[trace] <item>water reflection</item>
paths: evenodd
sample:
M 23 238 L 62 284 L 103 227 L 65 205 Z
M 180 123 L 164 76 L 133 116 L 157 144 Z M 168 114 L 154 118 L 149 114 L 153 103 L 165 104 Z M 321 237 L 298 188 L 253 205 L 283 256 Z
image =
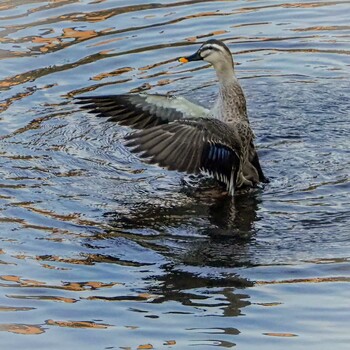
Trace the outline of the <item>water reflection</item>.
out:
M 241 309 L 246 306 L 250 305 L 249 296 L 243 292 L 244 288 L 253 286 L 252 282 L 235 274 L 227 275 L 223 277 L 213 276 L 204 276 L 175 268 L 172 264 L 164 266 L 164 274 L 157 279 L 159 286 L 152 285 L 148 290 L 151 293 L 158 296 L 154 298 L 154 303 L 162 303 L 168 301 L 177 301 L 185 305 L 195 307 L 217 307 L 222 310 L 224 316 L 237 316 L 241 314 Z M 217 294 L 213 290 L 218 290 L 216 300 L 213 304 L 213 296 L 209 296 L 202 292 L 204 288 L 207 290 L 211 289 L 213 294 Z M 152 280 L 155 276 L 147 278 Z
M 244 265 L 249 266 L 249 255 L 245 254 L 247 246 L 251 244 L 255 234 L 255 223 L 258 219 L 257 211 L 261 202 L 261 190 L 257 189 L 244 190 L 236 194 L 234 199 L 225 195 L 212 180 L 206 188 L 189 189 L 183 188 L 184 192 L 189 190 L 188 196 L 190 200 L 179 203 L 173 203 L 168 207 L 158 203 L 150 202 L 139 203 L 133 207 L 127 215 L 116 212 L 106 212 L 105 216 L 109 227 L 106 231 L 105 238 L 120 236 L 133 241 L 146 248 L 151 249 L 186 264 L 204 266 L 239 266 Z
M 243 347 L 268 349 L 318 347 L 348 349 L 349 314 L 344 306 L 349 298 L 349 179 L 348 94 L 349 22 L 347 1 L 293 1 L 270 4 L 266 1 L 164 1 L 146 4 L 143 0 L 86 1 L 70 0 L 41 1 L 31 0 L 5 1 L 0 4 L 0 57 L 2 68 L 0 75 L 0 163 L 0 327 L 2 348 L 77 348 L 86 350 L 105 349 L 155 349 L 196 347 L 200 349 Z M 180 175 L 142 164 L 127 152 L 120 141 L 125 130 L 97 121 L 74 109 L 68 97 L 94 90 L 99 94 L 114 94 L 147 90 L 153 93 L 175 93 L 209 106 L 216 91 L 213 71 L 203 64 L 185 68 L 174 62 L 174 58 L 192 51 L 191 47 L 214 35 L 228 44 L 235 56 L 237 74 L 246 92 L 250 118 L 255 130 L 265 169 L 272 181 L 265 188 L 237 195 L 233 203 L 216 185 L 188 180 L 180 186 Z
M 106 212 L 105 217 L 108 228 L 94 240 L 88 240 L 91 248 L 102 239 L 112 242 L 122 238 L 133 242 L 147 250 L 151 250 L 164 256 L 166 263 L 160 266 L 160 273 L 145 276 L 146 289 L 143 295 L 133 297 L 136 301 L 149 294 L 152 303 L 159 304 L 174 301 L 191 308 L 219 308 L 224 316 L 237 316 L 242 313 L 241 309 L 249 305 L 249 296 L 243 292 L 245 288 L 253 286 L 253 282 L 232 271 L 226 271 L 223 275 L 202 273 L 198 270 L 190 271 L 189 266 L 227 267 L 250 266 L 249 257 L 246 247 L 251 243 L 255 233 L 254 223 L 257 219 L 257 208 L 261 202 L 260 193 L 257 189 L 238 194 L 234 200 L 223 193 L 213 181 L 200 180 L 197 188 L 182 188 L 190 200 L 181 204 L 172 203 L 171 207 L 149 202 L 135 205 L 128 215 L 115 212 Z M 93 300 L 115 301 L 132 300 L 128 296 L 100 296 L 96 295 Z M 226 334 L 239 334 L 238 330 L 233 327 L 221 330 Z M 168 314 L 193 314 L 193 311 L 167 311 Z M 123 261 L 129 266 L 136 266 L 135 262 Z M 147 268 L 147 264 L 141 262 L 140 266 Z M 117 248 L 124 246 L 119 243 Z M 136 257 L 141 261 L 143 257 Z M 146 317 L 159 317 L 150 315 Z

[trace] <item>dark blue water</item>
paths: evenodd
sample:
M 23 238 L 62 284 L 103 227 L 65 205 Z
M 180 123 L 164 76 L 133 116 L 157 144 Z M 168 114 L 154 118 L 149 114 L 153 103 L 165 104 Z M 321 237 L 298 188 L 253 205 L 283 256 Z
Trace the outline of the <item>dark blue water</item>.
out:
M 346 1 L 307 1 L 299 2 L 227 1 L 145 2 L 68 0 L 40 1 L 2 1 L 0 5 L 0 249 L 0 348 L 51 349 L 210 349 L 217 348 L 262 349 L 349 349 L 350 260 L 349 81 L 350 28 L 348 18 L 350 3 Z M 213 37 L 223 40 L 233 51 L 237 74 L 247 97 L 250 118 L 263 167 L 271 182 L 262 188 L 237 194 L 232 202 L 213 181 L 200 180 L 144 164 L 123 146 L 123 137 L 129 130 L 86 114 L 72 103 L 72 97 L 85 92 L 104 94 L 144 91 L 152 93 L 175 93 L 210 107 L 216 95 L 217 88 L 213 69 L 201 63 L 177 64 L 176 57 L 194 52 L 204 40 Z

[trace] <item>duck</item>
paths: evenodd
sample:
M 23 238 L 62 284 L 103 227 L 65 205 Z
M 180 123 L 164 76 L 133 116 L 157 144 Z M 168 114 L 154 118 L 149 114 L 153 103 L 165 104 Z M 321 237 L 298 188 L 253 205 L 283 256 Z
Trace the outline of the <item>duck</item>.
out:
M 129 94 L 93 96 L 77 96 L 76 101 L 80 107 L 100 117 L 107 117 L 109 121 L 136 129 L 131 133 L 125 136 L 127 147 L 147 163 L 154 164 L 168 169 L 191 174 L 197 174 L 204 173 L 224 184 L 228 195 L 233 196 L 236 190 L 246 187 L 255 187 L 260 183 L 266 183 L 270 181 L 264 175 L 254 143 L 255 137 L 248 118 L 246 99 L 241 86 L 235 74 L 234 63 L 231 51 L 221 40 L 211 39 L 202 44 L 196 52 L 191 55 L 178 58 L 178 62 L 185 63 L 196 61 L 205 61 L 212 65 L 216 73 L 219 89 L 216 101 L 211 109 L 196 104 L 181 96 L 139 93 Z

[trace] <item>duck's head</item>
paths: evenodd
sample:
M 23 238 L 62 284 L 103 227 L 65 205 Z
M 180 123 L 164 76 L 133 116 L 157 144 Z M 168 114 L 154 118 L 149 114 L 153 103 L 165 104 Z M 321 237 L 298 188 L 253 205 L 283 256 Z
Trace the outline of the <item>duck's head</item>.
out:
M 202 46 L 194 54 L 186 57 L 182 57 L 178 59 L 180 62 L 185 63 L 192 61 L 197 61 L 202 60 L 211 63 L 215 69 L 219 69 L 231 67 L 233 68 L 234 64 L 233 63 L 232 55 L 228 47 L 222 42 L 215 39 L 211 39 L 202 44 Z

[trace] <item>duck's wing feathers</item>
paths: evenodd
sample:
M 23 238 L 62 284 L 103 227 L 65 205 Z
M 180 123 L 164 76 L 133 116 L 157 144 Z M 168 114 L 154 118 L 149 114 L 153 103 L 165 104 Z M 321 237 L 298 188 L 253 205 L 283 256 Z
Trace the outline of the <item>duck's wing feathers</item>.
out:
M 239 151 L 239 145 L 235 145 L 232 139 L 234 132 L 230 130 L 229 126 L 219 120 L 207 118 L 199 118 L 197 119 L 182 119 L 166 124 L 162 124 L 133 133 L 127 136 L 127 146 L 131 147 L 131 151 L 139 153 L 141 158 L 145 158 L 147 162 L 160 165 L 171 170 L 176 170 L 189 173 L 194 173 L 205 172 L 222 182 L 226 184 L 228 191 L 233 194 L 236 183 L 238 170 L 240 164 Z
M 175 97 L 163 95 L 134 94 L 124 95 L 85 96 L 77 98 L 77 103 L 83 108 L 95 113 L 99 116 L 108 117 L 110 121 L 118 122 L 119 124 L 129 126 L 138 129 L 143 129 L 185 118 L 190 118 L 203 117 L 207 115 L 209 111 L 203 107 L 195 104 L 181 97 Z

